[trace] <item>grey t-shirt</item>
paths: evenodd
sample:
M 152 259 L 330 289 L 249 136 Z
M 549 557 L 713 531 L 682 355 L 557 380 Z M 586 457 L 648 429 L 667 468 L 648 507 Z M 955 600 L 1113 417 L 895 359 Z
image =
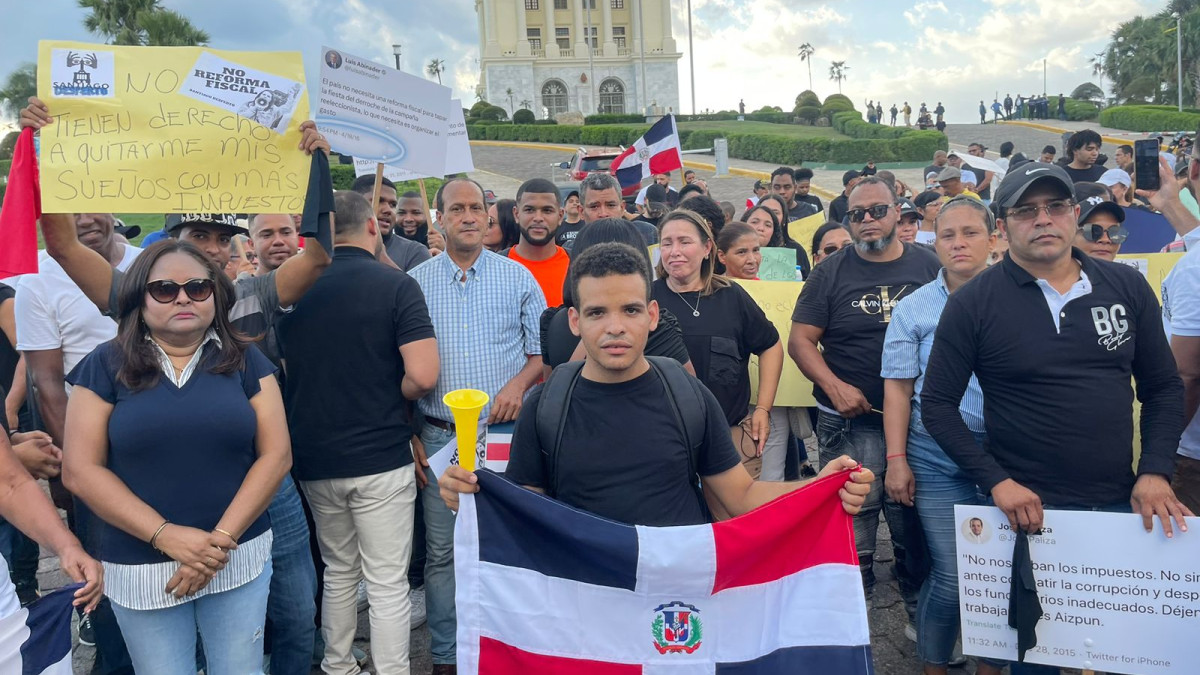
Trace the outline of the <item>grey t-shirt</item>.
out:
M 388 255 L 399 268 L 407 272 L 431 257 L 429 249 L 417 242 L 392 233 L 384 238 L 385 248 Z

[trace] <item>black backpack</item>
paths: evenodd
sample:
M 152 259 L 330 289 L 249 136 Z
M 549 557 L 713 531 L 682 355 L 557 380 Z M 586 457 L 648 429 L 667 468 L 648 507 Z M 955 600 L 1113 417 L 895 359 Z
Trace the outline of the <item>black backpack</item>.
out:
M 677 361 L 668 357 L 646 356 L 647 361 L 667 391 L 667 400 L 678 428 L 682 431 L 688 449 L 690 476 L 703 512 L 707 518 L 709 514 L 700 486 L 698 471 L 698 452 L 706 432 L 706 403 L 700 388 L 699 380 L 687 373 Z M 543 385 L 535 418 L 536 430 L 541 450 L 545 457 L 548 479 L 546 494 L 555 498 L 559 487 L 558 458 L 569 407 L 575 386 L 580 376 L 585 361 L 571 361 L 557 366 Z

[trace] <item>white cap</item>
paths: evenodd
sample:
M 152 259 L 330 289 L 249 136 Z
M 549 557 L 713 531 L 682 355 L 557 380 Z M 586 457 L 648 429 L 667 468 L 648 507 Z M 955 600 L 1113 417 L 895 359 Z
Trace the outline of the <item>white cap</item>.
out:
M 1119 183 L 1128 187 L 1132 185 L 1132 179 L 1128 172 L 1118 168 L 1107 170 L 1097 181 L 1097 182 L 1110 187 Z

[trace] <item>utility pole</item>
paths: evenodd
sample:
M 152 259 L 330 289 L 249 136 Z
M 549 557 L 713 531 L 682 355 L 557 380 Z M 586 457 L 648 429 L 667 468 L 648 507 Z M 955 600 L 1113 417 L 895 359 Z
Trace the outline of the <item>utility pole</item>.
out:
M 396 70 L 401 70 L 401 62 L 400 62 L 402 54 L 402 45 L 398 44 L 392 44 L 393 52 L 395 59 L 395 66 Z
M 697 114 L 695 99 L 694 54 L 692 28 L 692 17 L 691 0 L 687 0 L 688 26 L 689 56 L 690 84 L 691 89 L 692 115 Z
M 1175 11 L 1172 15 L 1175 19 L 1177 23 L 1176 29 L 1177 39 L 1177 82 L 1178 108 L 1179 112 L 1183 111 L 1182 97 L 1183 93 L 1182 84 L 1183 80 L 1182 75 L 1182 71 L 1181 14 Z

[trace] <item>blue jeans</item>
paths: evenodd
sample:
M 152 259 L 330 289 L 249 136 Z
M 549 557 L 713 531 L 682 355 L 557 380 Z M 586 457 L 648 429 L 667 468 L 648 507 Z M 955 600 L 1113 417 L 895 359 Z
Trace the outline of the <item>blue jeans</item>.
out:
M 873 568 L 880 512 L 883 512 L 888 524 L 896 560 L 896 577 L 911 620 L 915 616 L 918 590 L 924 575 L 909 566 L 909 536 L 920 534 L 916 532 L 906 535 L 905 520 L 912 520 L 913 511 L 887 497 L 883 485 L 886 472 L 886 452 L 881 417 L 877 415 L 867 415 L 849 419 L 821 410 L 818 414 L 816 433 L 822 466 L 844 454 L 859 462 L 876 475 L 862 509 L 853 519 L 856 547 L 865 590 L 873 590 L 875 580 Z M 914 547 L 913 556 L 919 558 L 921 552 Z
M 260 675 L 262 671 L 263 636 L 268 594 L 271 580 L 271 562 L 267 561 L 260 576 L 249 582 L 229 591 L 207 595 L 177 606 L 155 610 L 132 610 L 112 603 L 113 609 L 126 641 L 136 672 L 160 675 L 195 675 L 197 629 L 203 643 L 207 675 Z
M 925 664 L 947 665 L 960 630 L 960 620 L 954 508 L 955 504 L 978 505 L 983 503 L 978 488 L 927 434 L 910 430 L 907 442 L 907 462 L 914 475 L 916 489 L 914 501 L 926 539 L 931 561 L 930 573 L 921 588 L 917 608 L 918 656 Z M 988 663 L 1003 668 L 1004 662 L 984 659 Z M 977 433 L 976 438 L 981 444 L 986 436 Z
M 431 469 L 426 468 L 425 472 L 429 482 L 420 497 L 424 517 L 426 540 L 425 584 L 427 621 L 431 637 L 432 663 L 437 664 L 456 664 L 456 622 L 453 541 L 455 517 L 441 498 L 436 478 Z M 427 456 L 433 455 L 455 437 L 455 433 L 426 424 L 420 435 Z
M 270 621 L 270 667 L 272 675 L 305 675 L 309 674 L 314 646 L 317 583 L 315 569 L 309 545 L 309 530 L 298 491 L 291 476 L 287 474 L 268 508 L 274 538 L 271 555 L 273 573 L 271 577 L 267 608 L 267 616 Z

